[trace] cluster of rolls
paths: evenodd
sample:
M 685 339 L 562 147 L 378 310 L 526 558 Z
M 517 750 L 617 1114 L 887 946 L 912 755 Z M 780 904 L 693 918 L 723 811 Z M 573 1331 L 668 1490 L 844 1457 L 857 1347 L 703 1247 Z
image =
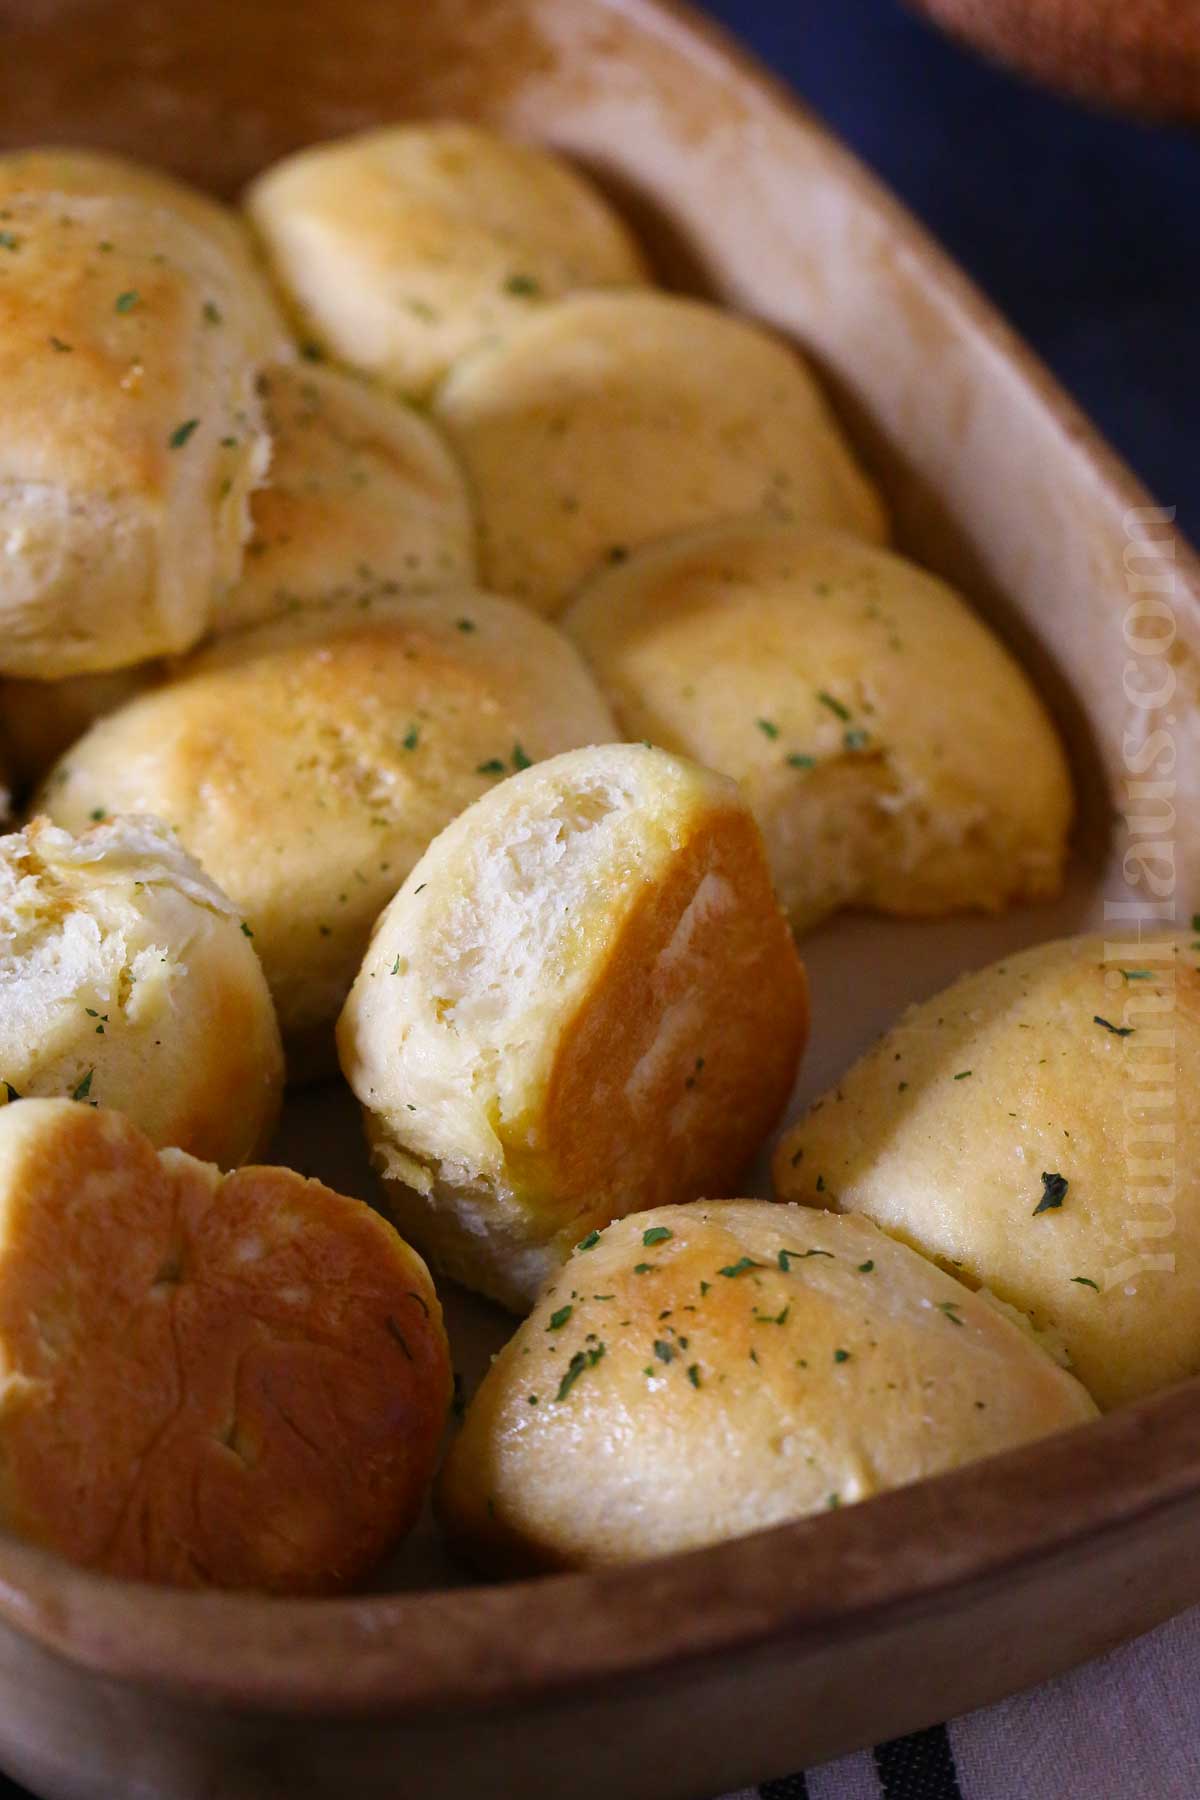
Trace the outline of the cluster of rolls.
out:
M 0 1522 L 91 1567 L 171 1582 L 318 1593 L 360 1581 L 414 1521 L 435 1472 L 452 1375 L 444 1325 L 427 1265 L 526 1317 L 486 1378 L 444 1467 L 438 1509 L 452 1540 L 485 1569 L 583 1566 L 691 1546 L 856 1499 L 1055 1430 L 1200 1365 L 1188 1310 L 1164 1308 L 1152 1271 L 1114 1277 L 1123 1204 L 1105 1125 L 1139 1027 L 1109 1015 L 1174 994 L 1189 1056 L 1200 988 L 1191 951 L 1136 969 L 1083 941 L 1031 952 L 902 1025 L 779 1148 L 776 1202 L 728 1199 L 785 1110 L 810 1026 L 796 935 L 845 906 L 924 917 L 1051 896 L 1061 887 L 1073 801 L 1063 749 L 1030 681 L 959 594 L 889 549 L 887 512 L 799 354 L 766 328 L 655 287 L 641 252 L 599 191 L 560 158 L 474 127 L 448 123 L 385 130 L 296 154 L 255 181 L 240 215 L 152 171 L 95 153 L 40 151 L 0 158 L 0 365 L 6 393 L 0 488 L 0 774 L 28 819 L 0 841 L 0 1332 L 8 1376 L 0 1409 Z M 362 1107 L 382 1210 L 250 1160 L 269 1143 L 284 1085 L 330 1075 L 339 1065 Z

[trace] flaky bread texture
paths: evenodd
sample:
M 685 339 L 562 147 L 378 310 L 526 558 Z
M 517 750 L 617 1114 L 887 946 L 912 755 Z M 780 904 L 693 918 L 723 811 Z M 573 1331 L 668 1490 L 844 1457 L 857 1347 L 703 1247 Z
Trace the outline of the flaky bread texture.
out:
M 453 362 L 484 339 L 571 289 L 640 282 L 647 276 L 633 238 L 597 190 L 562 158 L 465 122 L 439 121 L 381 129 L 303 150 L 268 169 L 250 186 L 245 203 L 301 335 L 349 366 L 383 378 L 409 395 L 424 396 Z
M 576 1240 L 619 1214 L 733 1184 L 783 1109 L 807 1033 L 807 983 L 771 888 L 760 837 L 731 782 L 643 746 L 612 745 L 561 756 L 510 779 L 466 811 L 436 838 L 381 918 L 337 1028 L 342 1068 L 364 1108 L 368 1137 L 397 1221 L 447 1273 L 515 1310 L 525 1310 Z
M 0 382 L 6 397 L 0 459 L 0 673 L 49 679 L 121 666 L 190 646 L 208 629 L 218 595 L 239 575 L 249 523 L 249 493 L 265 474 L 270 450 L 254 385 L 263 347 L 244 272 L 178 215 L 131 200 L 46 196 L 11 199 L 4 229 L 12 244 L 0 269 Z
M 228 1587 L 303 1594 L 334 1592 L 357 1582 L 414 1523 L 435 1464 L 450 1392 L 449 1355 L 436 1292 L 421 1261 L 371 1209 L 286 1169 L 255 1167 L 227 1175 L 174 1149 L 160 1152 L 122 1115 L 64 1101 L 25 1100 L 0 1110 L 0 1337 L 6 1374 L 0 1390 L 0 1519 L 6 1528 L 99 1572 L 186 1587 Z
M 39 817 L 21 831 L 0 838 L 0 1098 L 61 1095 L 117 1108 L 131 1117 L 158 1147 L 176 1146 L 223 1167 L 234 1167 L 264 1149 L 278 1115 L 283 1073 L 279 1030 L 262 970 L 238 910 L 168 832 L 151 819 L 119 819 L 84 830 L 77 838 Z
M 577 1250 L 487 1372 L 442 1472 L 437 1507 L 452 1541 L 467 1558 L 488 1572 L 510 1574 L 624 1563 L 710 1544 L 858 1500 L 1090 1419 L 1097 1411 L 1081 1386 L 995 1308 L 867 1222 L 763 1201 L 730 1200 L 659 1209 L 623 1219 Z
M 513 766 L 617 735 L 610 715 L 577 653 L 557 632 L 515 604 L 473 592 L 421 597 L 380 597 L 366 607 L 326 613 L 310 610 L 225 638 L 183 662 L 172 680 L 97 723 L 45 780 L 40 801 L 50 817 L 75 829 L 98 812 L 150 812 L 167 820 L 248 920 L 277 1006 L 295 1078 L 328 1071 L 333 1065 L 332 1029 L 379 913 L 437 832 Z
M 689 755 L 736 778 L 764 833 L 777 886 L 793 924 L 803 930 L 842 906 L 921 916 L 1051 897 L 1061 890 L 1073 804 L 1070 774 L 1054 727 L 1026 673 L 953 589 L 901 557 L 840 532 L 744 520 L 664 540 L 593 579 L 565 615 L 562 625 L 593 668 L 625 733 Z
M 1058 1348 L 1101 1406 L 1107 1408 L 1200 1372 L 1200 980 L 1195 951 L 1182 941 L 1117 931 L 1108 939 L 1091 935 L 1039 945 L 972 974 L 908 1012 L 783 1139 L 775 1163 L 776 1190 L 785 1198 L 861 1214 L 1028 1317 L 1046 1342 Z
M 485 582 L 549 615 L 558 613 L 582 579 L 656 537 L 732 517 L 754 515 L 839 526 L 874 540 L 887 536 L 880 498 L 857 464 L 807 366 L 793 348 L 761 327 L 694 299 L 636 291 L 579 295 L 535 315 L 457 365 L 434 398 L 434 411 L 466 465 L 479 509 L 481 562 Z

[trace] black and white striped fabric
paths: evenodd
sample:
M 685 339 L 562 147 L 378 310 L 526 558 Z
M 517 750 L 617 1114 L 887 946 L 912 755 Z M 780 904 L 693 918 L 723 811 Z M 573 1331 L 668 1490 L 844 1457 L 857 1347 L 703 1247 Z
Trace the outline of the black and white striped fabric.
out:
M 1200 1709 L 1195 1705 L 1200 1666 L 1200 1613 L 1199 1609 L 1057 1681 L 970 1716 L 729 1796 L 725 1800 L 1200 1800 Z

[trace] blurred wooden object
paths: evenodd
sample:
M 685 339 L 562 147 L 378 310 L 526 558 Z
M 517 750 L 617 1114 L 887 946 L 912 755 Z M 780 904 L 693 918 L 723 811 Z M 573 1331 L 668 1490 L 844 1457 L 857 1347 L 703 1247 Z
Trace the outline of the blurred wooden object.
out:
M 908 0 L 914 8 L 978 50 L 1068 94 L 1149 117 L 1200 121 L 1200 0 Z

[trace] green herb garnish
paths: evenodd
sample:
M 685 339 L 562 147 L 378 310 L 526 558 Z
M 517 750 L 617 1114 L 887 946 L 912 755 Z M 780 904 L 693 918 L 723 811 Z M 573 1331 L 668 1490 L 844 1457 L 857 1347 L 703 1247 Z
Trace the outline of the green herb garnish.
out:
M 606 1345 L 602 1342 L 589 1349 L 575 1352 L 572 1356 L 560 1383 L 556 1396 L 556 1401 L 560 1402 L 564 1400 L 579 1377 L 587 1369 L 593 1367 L 599 1362 L 605 1353 Z
M 1069 1186 L 1068 1179 L 1056 1172 L 1042 1172 L 1043 1194 L 1034 1211 L 1032 1216 L 1037 1216 L 1044 1211 L 1061 1208 Z
M 788 1249 L 781 1249 L 778 1253 L 778 1265 L 785 1273 L 789 1272 L 791 1260 L 803 1260 L 813 1257 L 827 1257 L 832 1259 L 834 1254 L 814 1247 L 801 1252 Z
M 735 1263 L 720 1268 L 718 1272 L 722 1277 L 735 1278 L 750 1270 L 765 1266 L 749 1256 L 744 1256 Z

